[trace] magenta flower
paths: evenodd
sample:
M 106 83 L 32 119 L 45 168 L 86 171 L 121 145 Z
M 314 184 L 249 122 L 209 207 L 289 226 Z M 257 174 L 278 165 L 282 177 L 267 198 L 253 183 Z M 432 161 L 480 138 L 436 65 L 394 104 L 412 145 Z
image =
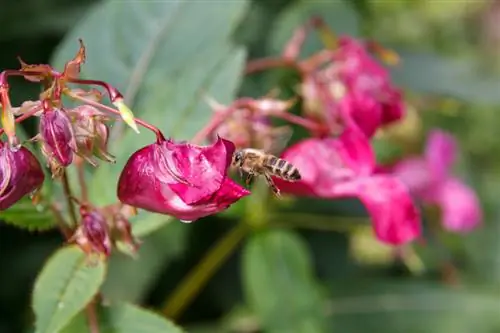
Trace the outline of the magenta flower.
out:
M 343 123 L 344 127 L 351 127 L 356 126 L 369 137 L 373 136 L 378 128 L 401 119 L 404 113 L 404 105 L 401 92 L 392 85 L 389 74 L 381 65 L 372 58 L 362 43 L 352 38 L 345 36 L 339 39 L 339 46 L 333 56 L 332 62 L 325 68 L 311 74 L 303 80 L 302 93 L 305 100 L 305 110 L 315 118 L 317 118 L 320 111 L 331 127 L 337 122 Z
M 6 210 L 26 195 L 33 192 L 42 186 L 44 179 L 44 174 L 39 162 L 33 154 L 25 147 L 16 148 L 12 148 L 0 141 L 0 210 Z
M 227 177 L 227 171 L 235 148 L 232 142 L 219 138 L 210 146 L 203 147 L 186 143 L 176 143 L 170 140 L 154 143 L 139 150 L 132 155 L 125 166 L 120 177 L 118 187 L 118 197 L 122 203 L 153 212 L 171 215 L 185 222 L 190 222 L 226 209 L 233 203 L 251 193 Z
M 60 109 L 49 109 L 42 113 L 40 117 L 40 132 L 43 142 L 43 150 L 46 155 L 50 163 L 54 162 L 60 166 L 67 166 L 71 164 L 73 160 L 73 152 L 76 151 L 76 143 L 70 119 L 64 110 Z
M 356 197 L 364 204 L 373 221 L 373 225 L 377 238 L 385 243 L 396 244 L 402 244 L 416 239 L 421 233 L 421 226 L 419 213 L 412 201 L 405 185 L 397 178 L 387 175 L 374 175 L 375 159 L 372 149 L 366 136 L 355 128 L 347 128 L 339 138 L 317 139 L 313 138 L 304 140 L 291 147 L 283 153 L 283 158 L 291 162 L 300 170 L 302 177 L 300 181 L 293 183 L 276 180 L 278 187 L 284 192 L 297 195 L 312 196 L 332 199 L 346 197 Z
M 406 184 L 414 195 L 425 203 L 440 206 L 442 211 L 443 226 L 448 230 L 458 232 L 466 232 L 472 230 L 480 224 L 482 219 L 482 211 L 476 193 L 459 179 L 450 174 L 450 170 L 455 160 L 457 148 L 454 138 L 449 134 L 440 130 L 434 130 L 429 134 L 424 157 L 410 157 L 396 164 L 391 171 Z

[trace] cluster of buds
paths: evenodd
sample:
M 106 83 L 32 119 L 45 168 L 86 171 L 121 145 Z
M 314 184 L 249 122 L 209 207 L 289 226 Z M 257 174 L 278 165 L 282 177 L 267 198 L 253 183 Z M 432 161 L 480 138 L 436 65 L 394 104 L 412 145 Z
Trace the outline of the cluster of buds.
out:
M 370 141 L 378 129 L 403 119 L 405 112 L 402 92 L 391 84 L 389 73 L 370 54 L 370 49 L 393 63 L 396 58 L 393 53 L 372 42 L 366 43 L 347 37 L 336 38 L 320 20 L 315 19 L 296 31 L 279 59 L 261 59 L 248 64 L 246 73 L 283 65 L 297 69 L 303 78 L 299 89 L 303 107 L 298 114 L 290 111 L 297 99 L 281 100 L 269 95 L 260 99 L 240 98 L 226 107 L 209 98 L 208 103 L 213 110 L 212 120 L 189 142 L 176 142 L 173 138 L 166 139 L 158 128 L 135 117 L 125 104 L 119 91 L 104 81 L 79 79 L 80 67 L 85 60 L 85 49 L 82 43 L 76 57 L 67 63 L 62 73 L 47 65 L 29 65 L 21 61 L 21 69 L 0 72 L 1 133 L 7 136 L 7 142 L 0 141 L 0 210 L 8 209 L 25 195 L 35 192 L 44 183 L 44 173 L 37 159 L 16 137 L 15 124 L 31 117 L 39 117 L 39 133 L 30 140 L 40 142 L 42 153 L 54 179 L 67 183 L 65 169 L 75 163 L 76 157 L 94 166 L 99 165 L 96 159 L 114 163 L 114 157 L 107 150 L 109 133 L 108 124 L 114 115 L 119 116 L 135 131 L 141 126 L 155 133 L 156 141 L 140 149 L 131 155 L 120 175 L 117 190 L 118 203 L 107 207 L 96 208 L 84 194 L 79 200 L 65 190 L 68 201 L 80 205 L 80 218 L 73 217 L 75 227 L 70 238 L 87 253 L 96 253 L 108 256 L 117 240 L 122 240 L 136 250 L 138 245 L 132 235 L 129 221 L 137 208 L 156 213 L 173 216 L 186 223 L 223 211 L 251 192 L 233 181 L 228 174 L 234 150 L 244 148 L 254 148 L 272 152 L 284 149 L 294 126 L 303 127 L 310 136 L 286 148 L 280 156 L 300 170 L 301 180 L 293 183 L 278 179 L 273 180 L 283 193 L 332 199 L 347 197 L 357 197 L 365 206 L 372 219 L 377 239 L 390 244 L 402 244 L 417 239 L 421 233 L 421 220 L 412 195 L 430 204 L 443 206 L 445 224 L 451 230 L 459 231 L 470 230 L 479 223 L 481 212 L 474 192 L 447 172 L 455 150 L 451 139 L 445 135 L 434 135 L 425 157 L 381 170 L 377 165 Z M 30 81 L 42 83 L 45 89 L 36 101 L 25 102 L 19 107 L 10 106 L 8 76 L 21 76 Z M 303 60 L 298 58 L 302 44 L 311 26 L 320 31 L 327 48 Z M 69 83 L 102 87 L 115 108 L 100 103 L 104 95 L 98 90 L 70 89 Z M 80 102 L 79 106 L 68 108 L 61 103 L 63 95 Z M 415 186 L 414 177 L 419 171 L 414 168 L 418 164 L 428 171 Z M 468 202 L 467 210 L 457 208 L 457 201 Z M 275 126 L 274 118 L 289 124 Z M 206 140 L 211 141 L 206 147 L 199 144 Z

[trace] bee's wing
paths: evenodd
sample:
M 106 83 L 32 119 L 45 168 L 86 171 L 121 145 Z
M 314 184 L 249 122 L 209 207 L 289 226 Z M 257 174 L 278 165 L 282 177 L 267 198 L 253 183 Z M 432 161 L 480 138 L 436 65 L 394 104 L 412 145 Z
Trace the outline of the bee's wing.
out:
M 286 147 L 293 134 L 293 129 L 289 126 L 279 126 L 281 127 L 274 128 L 271 133 L 271 139 L 266 148 L 265 149 L 266 152 L 273 155 L 279 156 Z

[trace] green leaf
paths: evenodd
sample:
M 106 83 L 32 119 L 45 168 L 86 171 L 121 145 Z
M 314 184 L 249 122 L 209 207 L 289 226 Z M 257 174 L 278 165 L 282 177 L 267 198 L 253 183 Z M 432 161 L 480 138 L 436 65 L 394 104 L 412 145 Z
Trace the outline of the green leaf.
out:
M 270 39 L 270 54 L 275 55 L 281 54 L 283 48 L 292 35 L 295 29 L 304 24 L 313 16 L 321 16 L 335 34 L 347 34 L 353 36 L 358 36 L 359 20 L 356 13 L 352 7 L 347 4 L 347 1 L 314 1 L 302 0 L 291 6 L 280 15 L 277 20 Z M 302 57 L 310 55 L 314 52 L 324 48 L 321 43 L 317 33 L 311 32 L 305 42 L 301 54 Z
M 99 331 L 102 333 L 179 333 L 185 332 L 183 330 L 168 320 L 153 312 L 138 307 L 131 304 L 123 303 L 118 303 L 102 309 L 98 312 L 99 326 Z M 88 328 L 83 315 L 79 315 L 66 327 L 62 333 L 89 333 Z
M 394 82 L 406 88 L 414 90 L 421 93 L 428 93 L 453 97 L 462 99 L 469 102 L 495 105 L 500 104 L 500 94 L 498 94 L 500 87 L 500 78 L 492 74 L 481 73 L 479 66 L 473 60 L 448 58 L 440 55 L 428 52 L 412 52 L 401 50 L 397 50 L 403 62 L 399 66 L 392 68 L 391 72 Z
M 56 333 L 69 323 L 70 320 L 91 301 L 92 297 L 97 293 L 104 279 L 106 270 L 104 262 L 100 261 L 93 266 L 89 266 L 86 256 L 80 249 L 74 246 L 69 246 L 58 251 L 49 259 L 36 281 L 33 294 L 33 307 L 36 318 L 35 326 L 37 333 Z
M 494 332 L 494 327 L 498 328 L 500 323 L 499 318 L 500 310 L 498 306 L 499 297 L 498 293 L 475 290 L 463 285 L 460 289 L 448 287 L 434 282 L 400 281 L 389 279 L 382 281 L 370 277 L 369 279 L 356 279 L 344 282 L 338 281 L 332 282 L 332 298 L 327 310 L 332 324 L 331 331 L 348 332 L 365 331 L 368 327 L 371 333 L 397 333 L 401 332 L 416 333 L 427 333 L 450 332 L 464 333 L 471 332 Z
M 53 215 L 49 208 L 41 204 L 34 205 L 29 197 L 25 197 L 8 209 L 0 212 L 0 220 L 17 227 L 31 231 L 43 231 L 51 229 L 55 226 L 54 216 Z
M 322 314 L 323 304 L 319 290 L 313 275 L 312 266 L 308 251 L 302 240 L 295 234 L 288 231 L 276 230 L 255 234 L 248 242 L 244 250 L 243 263 L 243 281 L 247 301 L 262 323 L 267 332 L 326 332 L 324 319 Z

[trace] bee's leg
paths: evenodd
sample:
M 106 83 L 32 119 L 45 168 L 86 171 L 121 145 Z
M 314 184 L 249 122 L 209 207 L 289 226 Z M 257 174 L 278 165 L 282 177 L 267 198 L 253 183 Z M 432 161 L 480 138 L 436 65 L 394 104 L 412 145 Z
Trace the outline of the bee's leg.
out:
M 266 181 L 275 195 L 278 197 L 280 196 L 280 191 L 275 184 L 271 177 L 271 176 L 266 173 L 267 174 L 264 174 Z
M 251 172 L 249 172 L 246 177 L 246 178 L 245 182 L 247 186 L 251 184 L 252 178 L 253 180 L 254 174 Z

